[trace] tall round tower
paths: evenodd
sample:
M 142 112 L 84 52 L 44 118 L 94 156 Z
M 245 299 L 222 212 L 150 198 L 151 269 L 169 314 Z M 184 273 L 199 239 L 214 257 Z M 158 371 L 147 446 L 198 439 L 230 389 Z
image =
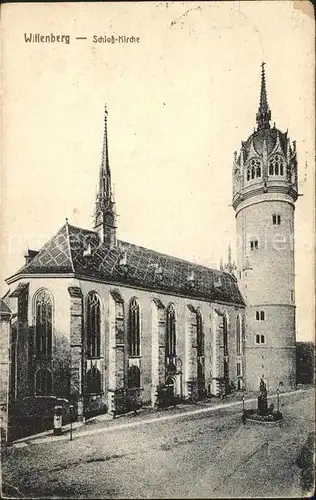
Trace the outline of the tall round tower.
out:
M 258 390 L 260 378 L 265 378 L 268 390 L 293 388 L 295 383 L 295 293 L 294 240 L 294 205 L 298 196 L 297 187 L 297 159 L 295 141 L 291 144 L 287 134 L 270 125 L 271 115 L 267 99 L 265 71 L 262 63 L 261 88 L 259 108 L 256 116 L 257 128 L 242 145 L 239 156 L 235 151 L 233 167 L 233 207 L 236 213 L 237 241 L 237 276 L 240 288 L 247 306 L 245 318 L 245 378 L 247 389 Z

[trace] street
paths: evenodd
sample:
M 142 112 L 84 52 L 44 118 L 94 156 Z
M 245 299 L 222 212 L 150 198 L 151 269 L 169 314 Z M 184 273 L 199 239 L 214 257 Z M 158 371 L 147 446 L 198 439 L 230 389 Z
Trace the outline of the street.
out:
M 302 498 L 312 487 L 311 477 L 314 422 L 314 392 L 312 388 L 307 391 L 281 397 L 284 421 L 278 425 L 242 424 L 240 407 L 228 407 L 209 413 L 204 413 L 166 420 L 159 420 L 114 430 L 106 429 L 107 423 L 99 424 L 97 433 L 93 432 L 93 424 L 77 431 L 72 441 L 67 440 L 29 444 L 19 448 L 13 446 L 3 450 L 2 459 L 3 483 L 11 487 L 18 488 L 20 496 L 42 498 L 46 496 L 84 498 L 184 498 L 291 497 Z M 91 433 L 85 433 L 88 427 Z

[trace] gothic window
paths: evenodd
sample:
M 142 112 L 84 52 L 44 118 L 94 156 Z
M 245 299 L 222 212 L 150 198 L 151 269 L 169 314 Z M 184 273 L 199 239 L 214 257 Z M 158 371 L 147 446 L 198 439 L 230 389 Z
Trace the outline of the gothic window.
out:
M 128 375 L 128 387 L 129 389 L 136 388 L 140 388 L 140 371 L 139 367 L 133 365 L 129 368 Z
M 237 364 L 237 376 L 241 376 L 241 364 L 239 361 Z
M 93 365 L 87 372 L 86 375 L 86 392 L 89 394 L 97 394 L 101 392 L 101 374 L 99 370 L 96 366 Z
M 36 313 L 35 325 L 36 335 L 35 333 L 36 342 L 36 353 L 37 357 L 51 357 L 52 351 L 52 302 L 50 294 L 46 290 L 42 290 L 36 297 L 35 302 L 35 315 Z
M 249 162 L 247 169 L 247 180 L 248 182 L 251 178 L 253 181 L 253 179 L 261 177 L 261 163 L 259 159 L 252 158 Z
M 96 357 L 100 357 L 100 347 L 101 341 L 100 337 L 101 323 L 101 309 L 100 298 L 94 291 L 88 295 L 87 306 L 87 357 L 90 358 Z
M 204 342 L 203 323 L 201 311 L 198 308 L 196 314 L 196 318 L 197 324 L 196 322 L 197 334 L 197 356 L 204 356 Z
M 166 356 L 169 357 L 175 357 L 176 355 L 176 328 L 175 309 L 173 304 L 169 304 L 168 308 L 167 309 L 167 319 L 166 352 Z
M 138 301 L 134 298 L 130 301 L 129 310 L 128 338 L 129 356 L 140 356 L 140 309 Z
M 269 161 L 269 175 L 277 175 L 283 176 L 284 174 L 284 161 L 281 155 L 274 155 Z
M 51 371 L 47 369 L 39 369 L 36 373 L 36 378 L 35 382 L 36 386 L 36 395 L 40 395 L 45 396 L 52 394 L 52 378 Z
M 242 346 L 241 343 L 242 339 L 241 334 L 241 322 L 240 317 L 238 314 L 236 321 L 236 351 L 237 355 L 240 355 L 242 350 Z

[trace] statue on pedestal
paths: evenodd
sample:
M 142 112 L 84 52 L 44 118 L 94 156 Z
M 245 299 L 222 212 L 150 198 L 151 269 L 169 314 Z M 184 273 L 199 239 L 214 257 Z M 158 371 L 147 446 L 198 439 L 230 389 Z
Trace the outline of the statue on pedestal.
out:
M 267 412 L 268 407 L 267 400 L 267 392 L 266 385 L 263 379 L 264 378 L 261 378 L 260 383 L 259 390 L 260 388 L 260 393 L 257 399 L 258 403 L 257 409 L 257 413 L 260 415 L 265 415 Z

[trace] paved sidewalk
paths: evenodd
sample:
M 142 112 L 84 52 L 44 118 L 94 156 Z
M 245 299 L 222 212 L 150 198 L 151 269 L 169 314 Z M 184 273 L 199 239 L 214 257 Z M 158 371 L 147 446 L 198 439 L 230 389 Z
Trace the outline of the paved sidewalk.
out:
M 73 440 L 86 436 L 102 433 L 115 431 L 121 429 L 153 424 L 158 421 L 161 422 L 175 419 L 192 417 L 231 408 L 242 409 L 242 402 L 240 396 L 237 401 L 233 396 L 230 401 L 228 400 L 216 404 L 201 402 L 193 405 L 187 404 L 178 405 L 173 408 L 169 408 L 165 410 L 157 410 L 145 408 L 136 415 L 130 414 L 114 418 L 108 414 L 97 416 L 84 422 L 74 422 L 72 425 L 72 438 Z M 53 430 L 49 430 L 36 435 L 28 436 L 12 442 L 11 445 L 15 447 L 23 447 L 29 444 L 41 444 L 47 442 L 53 442 L 66 440 L 70 440 L 70 424 L 64 426 L 62 435 L 58 436 L 53 434 Z M 301 393 L 307 391 L 304 389 L 300 389 L 295 391 L 280 393 L 280 398 Z M 244 407 L 257 402 L 257 397 L 249 397 L 245 396 Z M 276 400 L 276 395 L 270 395 L 268 399 Z

